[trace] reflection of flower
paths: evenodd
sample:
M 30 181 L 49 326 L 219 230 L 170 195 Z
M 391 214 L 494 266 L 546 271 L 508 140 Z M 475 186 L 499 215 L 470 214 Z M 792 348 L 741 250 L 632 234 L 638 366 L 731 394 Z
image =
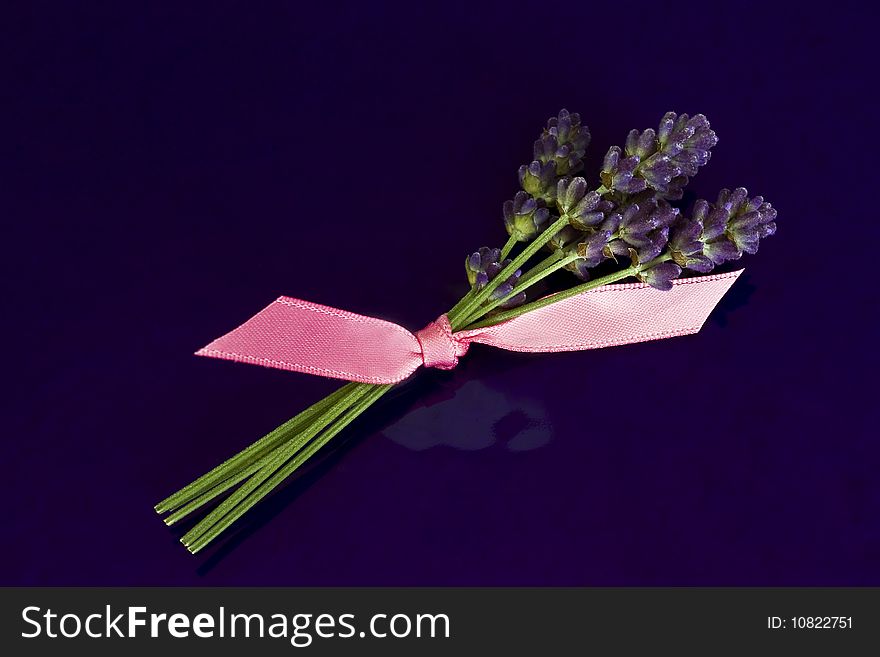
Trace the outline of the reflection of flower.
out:
M 518 398 L 512 405 L 509 392 L 502 393 L 478 378 L 463 382 L 450 397 L 447 387 L 440 399 L 427 399 L 383 429 L 383 434 L 397 444 L 415 451 L 420 451 L 443 446 L 465 451 L 476 451 L 497 445 L 511 451 L 526 451 L 539 448 L 547 444 L 553 436 L 552 427 L 543 404 L 535 397 Z

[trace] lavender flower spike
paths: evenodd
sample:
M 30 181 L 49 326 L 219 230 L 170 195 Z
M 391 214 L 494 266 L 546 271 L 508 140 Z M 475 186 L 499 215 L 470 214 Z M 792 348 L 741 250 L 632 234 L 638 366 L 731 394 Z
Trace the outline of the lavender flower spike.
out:
M 696 175 L 698 168 L 707 164 L 711 156 L 710 149 L 716 145 L 718 140 L 717 135 L 711 130 L 709 122 L 705 116 L 700 113 L 690 118 L 686 113 L 678 116 L 673 112 L 668 112 L 661 121 L 659 130 L 657 135 L 660 151 L 670 157 L 672 161 L 686 177 Z
M 609 153 L 603 166 L 602 182 L 607 188 L 626 193 L 632 193 L 647 186 L 664 198 L 671 199 L 680 199 L 690 177 L 696 175 L 698 169 L 709 161 L 711 148 L 717 143 L 717 137 L 711 129 L 705 116 L 701 114 L 690 117 L 686 114 L 679 115 L 669 111 L 662 119 L 658 130 L 648 129 L 642 132 L 633 129 L 629 134 L 623 152 L 615 147 Z
M 684 267 L 704 273 L 708 272 L 716 265 L 738 259 L 745 253 L 753 254 L 757 252 L 760 240 L 775 234 L 777 210 L 759 196 L 750 199 L 746 188 L 737 188 L 732 192 L 726 189 L 722 190 L 715 205 L 700 199 L 696 202 L 691 218 L 680 218 L 673 227 L 670 242 L 670 251 L 675 262 Z

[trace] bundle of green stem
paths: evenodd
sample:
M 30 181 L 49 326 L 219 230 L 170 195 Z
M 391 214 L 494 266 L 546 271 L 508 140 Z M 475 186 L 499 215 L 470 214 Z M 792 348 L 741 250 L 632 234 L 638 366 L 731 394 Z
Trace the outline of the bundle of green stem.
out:
M 624 151 L 612 146 L 602 166 L 601 185 L 589 193 L 585 178 L 571 176 L 580 169 L 590 134 L 577 115 L 564 111 L 551 119 L 535 145 L 535 161 L 519 170 L 522 189 L 503 209 L 509 239 L 502 249 L 482 249 L 465 261 L 472 289 L 446 314 L 454 331 L 490 326 L 598 287 L 634 277 L 658 289 L 669 289 L 684 267 L 704 273 L 719 263 L 756 251 L 758 240 L 775 232 L 775 210 L 760 197 L 750 199 L 744 189 L 723 190 L 714 205 L 699 200 L 690 219 L 667 203 L 680 198 L 684 184 L 708 158 L 708 151 L 717 141 L 704 116 L 665 114 L 658 130 L 631 131 Z M 158 504 L 155 508 L 169 526 L 221 499 L 180 541 L 194 554 L 204 549 L 390 390 L 392 386 L 349 382 Z M 525 304 L 527 290 L 564 267 L 587 281 Z M 594 279 L 592 270 L 602 262 L 615 262 L 624 255 L 630 265 Z M 552 252 L 542 259 L 534 258 L 547 246 Z M 526 244 L 514 257 L 508 258 L 520 242 Z M 522 273 L 532 259 L 539 260 Z

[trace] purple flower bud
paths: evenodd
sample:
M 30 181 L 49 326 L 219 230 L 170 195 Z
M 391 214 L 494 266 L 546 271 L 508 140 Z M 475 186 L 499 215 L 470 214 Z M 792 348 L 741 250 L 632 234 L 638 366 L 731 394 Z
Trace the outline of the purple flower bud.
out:
M 733 191 L 722 189 L 714 206 L 703 200 L 696 201 L 691 219 L 680 218 L 673 226 L 670 242 L 670 251 L 675 262 L 684 267 L 704 273 L 710 271 L 712 266 L 740 258 L 743 253 L 756 253 L 761 238 L 774 234 L 776 229 L 776 210 L 760 196 L 750 199 L 746 188 L 738 188 Z
M 608 243 L 603 250 L 603 254 L 608 258 L 616 259 L 619 257 L 624 257 L 628 256 L 630 247 L 631 249 L 632 247 L 621 239 L 615 239 Z
M 776 230 L 776 222 L 771 222 L 761 226 L 759 230 L 759 234 L 761 238 L 769 237 L 775 234 Z
M 580 279 L 585 281 L 590 279 L 589 270 L 595 267 L 608 257 L 604 251 L 606 245 L 611 235 L 609 231 L 592 230 L 587 233 L 581 235 L 581 239 L 575 243 L 571 243 L 565 249 L 566 256 L 577 256 L 577 258 L 566 265 L 566 269 L 572 272 Z
M 554 235 L 550 240 L 547 245 L 550 250 L 555 251 L 562 249 L 574 242 L 582 238 L 583 234 L 570 225 L 565 227 Z
M 657 289 L 666 291 L 672 289 L 672 281 L 680 276 L 682 270 L 680 266 L 672 262 L 664 262 L 641 272 L 638 276 L 639 280 Z
M 597 231 L 589 235 L 587 235 L 583 241 L 577 244 L 576 251 L 578 256 L 585 261 L 585 265 L 589 268 L 594 267 L 606 258 L 603 253 L 604 248 L 610 238 L 610 234 L 606 231 Z
M 622 221 L 622 215 L 618 212 L 608 215 L 599 227 L 602 230 L 606 230 L 614 234 L 619 228 Z
M 482 289 L 506 267 L 510 264 L 511 260 L 507 259 L 500 261 L 501 250 L 496 248 L 483 247 L 466 258 L 466 270 L 469 282 L 477 290 Z M 514 274 L 496 288 L 490 296 L 494 299 L 501 299 L 512 292 L 521 274 L 521 270 L 516 270 Z M 519 293 L 502 304 L 501 307 L 506 308 L 521 304 L 525 299 L 525 293 Z
M 647 262 L 657 257 L 666 246 L 669 236 L 669 227 L 678 217 L 679 211 L 662 199 L 658 200 L 653 196 L 649 194 L 637 197 L 640 203 L 633 202 L 624 210 L 617 233 L 621 240 L 631 247 L 635 248 L 640 262 Z M 615 255 L 622 255 L 617 253 L 611 251 Z
M 682 170 L 673 159 L 664 153 L 656 153 L 642 163 L 639 168 L 639 174 L 646 182 L 648 186 L 657 191 L 663 193 L 668 191 L 672 180 L 682 174 Z
M 660 255 L 665 248 L 668 241 L 669 227 L 664 227 L 649 234 L 643 242 L 637 249 L 638 262 L 642 263 L 649 262 Z
M 587 126 L 580 123 L 580 116 L 562 109 L 557 117 L 550 118 L 539 140 L 535 142 L 534 155 L 535 159 L 545 163 L 553 162 L 556 176 L 563 176 L 576 173 L 583 168 L 582 158 L 590 141 L 590 134 Z
M 476 252 L 469 256 L 466 260 L 466 269 L 468 274 L 468 278 L 471 279 L 473 274 L 474 274 L 480 270 L 481 261 L 481 257 L 480 253 Z M 469 281 L 473 284 L 473 280 Z
M 519 170 L 519 180 L 522 187 L 525 191 L 536 199 L 540 198 L 549 202 L 555 200 L 556 182 L 555 165 L 553 161 L 544 163 L 536 160 L 527 165 L 521 166 Z
M 683 174 L 689 176 L 696 175 L 698 168 L 706 164 L 710 158 L 710 149 L 716 145 L 718 140 L 708 121 L 704 115 L 700 114 L 690 117 L 686 113 L 676 117 L 676 113 L 670 112 L 662 118 L 658 135 L 658 140 L 661 152 L 669 155 L 674 164 L 678 166 Z
M 629 194 L 640 192 L 646 188 L 646 181 L 634 175 L 640 159 L 636 156 L 621 158 L 621 150 L 615 146 L 610 148 L 604 159 L 600 176 L 603 184 L 607 189 Z
M 604 213 L 598 209 L 602 200 L 600 195 L 595 191 L 587 191 L 587 184 L 584 178 L 579 177 L 572 179 L 563 178 L 559 182 L 557 188 L 557 206 L 560 212 L 567 215 L 571 224 L 578 229 L 583 230 L 600 222 L 604 219 Z
M 705 243 L 703 249 L 704 255 L 711 259 L 714 264 L 718 265 L 731 260 L 735 260 L 741 257 L 741 253 L 734 244 L 724 237 L 720 237 Z
M 667 112 L 662 118 L 658 130 L 657 137 L 661 147 L 665 146 L 669 141 L 672 134 L 677 116 L 675 112 Z
M 711 205 L 706 201 L 702 199 L 698 199 L 695 203 L 692 214 L 693 220 L 701 225 L 705 224 L 705 222 L 711 209 Z
M 493 270 L 498 263 L 501 254 L 501 250 L 496 248 L 482 247 L 478 251 L 466 257 L 466 270 L 468 279 L 470 284 L 478 289 L 482 288 L 501 269 Z
M 752 255 L 757 252 L 761 237 L 772 235 L 775 231 L 776 210 L 760 196 L 750 200 L 746 188 L 738 188 L 725 199 L 724 207 L 729 216 L 725 233 L 727 238 L 732 241 L 738 250 Z
M 678 175 L 669 182 L 666 189 L 662 194 L 663 198 L 670 200 L 680 200 L 684 194 L 684 189 L 690 181 L 687 175 Z
M 552 117 L 548 120 L 547 127 L 544 132 L 556 137 L 560 144 L 570 144 L 574 150 L 585 150 L 589 144 L 591 137 L 588 127 L 581 123 L 581 119 L 579 113 L 570 113 L 565 109 L 561 109 L 557 117 Z
M 548 221 L 550 215 L 541 198 L 537 200 L 525 192 L 518 192 L 513 200 L 508 200 L 503 205 L 503 216 L 508 234 L 516 237 L 517 241 L 528 241 L 534 238 L 543 228 Z
M 704 242 L 710 240 L 720 237 L 724 234 L 729 216 L 728 211 L 722 207 L 718 207 L 708 206 L 708 210 L 703 223 L 703 233 L 702 238 Z
M 628 156 L 637 156 L 640 160 L 644 161 L 656 152 L 658 144 L 655 131 L 650 128 L 641 133 L 636 130 L 631 131 L 628 136 L 625 147 L 625 154 Z
M 490 296 L 494 300 L 503 299 L 513 291 L 521 275 L 521 270 L 516 270 L 509 278 L 494 289 Z M 500 304 L 500 307 L 505 308 L 513 307 L 522 303 L 525 299 L 525 293 L 521 292 Z M 506 259 L 498 264 L 498 268 L 495 274 L 489 277 L 491 279 L 511 263 L 511 259 Z
M 680 261 L 678 264 L 688 269 L 702 273 L 707 273 L 711 272 L 715 265 L 709 257 L 697 254 L 698 255 L 687 256 L 682 264 Z
M 674 261 L 681 266 L 703 272 L 710 271 L 714 265 L 710 259 L 703 256 L 703 243 L 701 239 L 703 227 L 701 223 L 694 219 L 688 219 L 681 217 L 672 227 L 669 243 L 669 247 Z

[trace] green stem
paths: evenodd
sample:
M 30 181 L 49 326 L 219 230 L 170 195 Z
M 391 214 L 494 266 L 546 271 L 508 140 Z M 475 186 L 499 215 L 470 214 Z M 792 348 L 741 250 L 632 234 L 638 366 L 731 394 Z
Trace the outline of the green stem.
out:
M 528 304 L 506 311 L 497 314 L 488 319 L 467 325 L 461 330 L 469 330 L 491 326 L 529 312 L 599 287 L 613 283 L 638 274 L 639 272 L 671 259 L 671 255 L 667 253 L 647 263 L 630 267 L 608 275 L 542 298 Z
M 556 262 L 546 266 L 537 265 L 534 271 L 540 268 L 540 270 L 529 278 L 517 286 L 507 295 L 499 299 L 491 301 L 488 305 L 480 307 L 469 317 L 461 320 L 464 325 L 474 321 L 484 316 L 516 295 L 524 291 L 539 281 L 580 258 L 578 254 L 573 254 L 562 259 L 556 258 Z
M 564 257 L 564 252 L 560 249 L 555 251 L 549 256 L 523 274 L 519 280 L 519 284 L 522 284 L 530 280 L 535 276 L 539 274 L 545 269 Z
M 244 480 L 263 467 L 264 463 L 262 460 L 251 465 L 230 478 L 224 480 L 215 487 L 210 489 L 175 511 L 163 519 L 166 525 L 170 526 L 181 520 L 194 511 L 198 509 Z
M 327 426 L 348 408 L 369 392 L 373 384 L 356 384 L 357 388 L 347 397 L 338 401 L 319 417 L 301 434 L 293 441 L 267 457 L 267 462 L 255 474 L 204 518 L 189 532 L 181 538 L 181 542 L 188 546 L 207 531 L 241 500 L 266 479 L 306 442 Z
M 500 261 L 503 261 L 510 253 L 517 242 L 518 241 L 514 235 L 510 235 L 507 241 L 501 250 Z
M 568 215 L 563 215 L 534 240 L 483 288 L 453 316 L 449 317 L 453 329 L 458 330 L 461 326 L 461 318 L 468 316 L 485 301 L 500 284 L 505 281 L 535 253 L 547 243 L 558 232 L 568 224 Z
M 448 316 L 459 311 L 463 306 L 471 300 L 476 292 L 472 287 L 453 307 L 451 310 L 446 313 Z
M 198 538 L 187 545 L 188 549 L 194 554 L 200 551 L 270 492 L 280 484 L 327 443 L 390 389 L 392 385 L 376 385 L 364 396 L 356 402 L 324 432 L 304 450 L 282 467 L 275 469 L 271 477 L 263 481 L 247 496 Z
M 197 497 L 224 479 L 234 475 L 260 458 L 293 432 L 301 430 L 311 420 L 351 392 L 357 384 L 350 383 L 338 389 L 270 432 L 243 450 L 157 504 L 154 509 L 159 513 L 171 511 Z
M 258 460 L 229 478 L 222 481 L 164 519 L 165 525 L 172 525 L 220 495 L 221 495 L 264 467 L 275 459 L 283 450 L 289 454 L 294 453 L 303 447 L 307 441 L 307 434 L 301 433 L 281 445 L 277 446 L 268 453 Z

